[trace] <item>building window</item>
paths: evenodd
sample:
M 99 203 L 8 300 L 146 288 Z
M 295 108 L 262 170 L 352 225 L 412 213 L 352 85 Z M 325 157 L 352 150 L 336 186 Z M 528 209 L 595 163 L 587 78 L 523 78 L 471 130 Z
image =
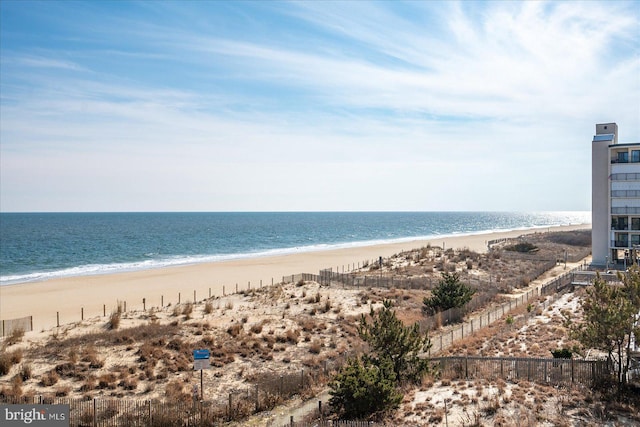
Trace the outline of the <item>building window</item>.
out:
M 611 220 L 611 226 L 612 230 L 627 230 L 628 228 L 628 218 L 626 217 L 612 217 Z
M 636 163 L 640 162 L 640 150 L 632 150 L 631 153 L 631 162 Z
M 629 243 L 628 236 L 627 234 L 620 234 L 616 233 L 614 242 L 614 246 L 617 247 L 629 247 Z
M 618 152 L 617 155 L 617 162 L 620 163 L 628 163 L 628 152 L 624 151 L 626 152 Z

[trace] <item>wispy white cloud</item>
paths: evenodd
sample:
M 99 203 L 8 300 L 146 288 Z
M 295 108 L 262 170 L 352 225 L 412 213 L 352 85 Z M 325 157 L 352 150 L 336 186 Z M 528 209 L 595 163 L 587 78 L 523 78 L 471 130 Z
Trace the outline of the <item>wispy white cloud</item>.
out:
M 130 47 L 106 39 L 74 52 L 69 48 L 7 49 L 2 50 L 2 192 L 2 209 L 37 206 L 18 194 L 51 194 L 66 194 L 70 209 L 105 209 L 91 187 L 123 209 L 142 198 L 148 209 L 207 209 L 315 209 L 311 193 L 328 202 L 327 209 L 588 209 L 590 138 L 594 122 L 618 120 L 624 140 L 640 140 L 640 60 L 637 54 L 639 13 L 628 3 L 465 2 L 419 3 L 355 2 L 336 3 L 302 2 L 259 6 L 288 25 L 267 26 L 249 12 L 247 21 L 263 31 L 227 31 L 197 18 L 193 26 L 180 25 L 165 14 L 176 5 L 144 5 L 159 20 L 145 23 L 138 17 L 110 17 L 85 26 L 97 26 L 91 41 L 110 36 L 115 40 L 132 39 Z M 560 180 L 573 197 L 548 194 Z M 526 187 L 527 200 L 517 202 L 507 194 Z M 199 16 L 199 11 L 184 9 L 180 15 Z M 47 191 L 36 188 L 39 181 L 47 180 Z

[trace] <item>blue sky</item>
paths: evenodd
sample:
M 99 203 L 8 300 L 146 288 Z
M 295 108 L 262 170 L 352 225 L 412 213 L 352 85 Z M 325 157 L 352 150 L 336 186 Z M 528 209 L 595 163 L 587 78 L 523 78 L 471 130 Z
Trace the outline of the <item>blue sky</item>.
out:
M 596 123 L 618 122 L 621 142 L 640 142 L 640 2 L 355 2 L 205 2 L 74 2 L 0 1 L 0 211 L 197 211 L 492 210 L 511 211 L 590 210 L 591 142 Z

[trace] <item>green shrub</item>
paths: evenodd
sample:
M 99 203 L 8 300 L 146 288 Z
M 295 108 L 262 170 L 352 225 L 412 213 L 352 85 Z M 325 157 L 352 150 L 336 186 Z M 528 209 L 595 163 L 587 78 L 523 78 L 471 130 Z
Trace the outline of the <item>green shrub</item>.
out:
M 382 358 L 379 363 L 374 363 L 366 357 L 362 359 L 357 358 L 349 360 L 330 384 L 331 390 L 330 404 L 344 419 L 358 419 L 385 412 L 398 407 L 403 397 L 397 388 L 397 380 L 390 358 Z
M 554 358 L 571 359 L 572 357 L 573 352 L 569 349 L 564 348 L 562 349 L 551 350 L 551 352 Z
M 429 350 L 431 343 L 427 335 L 421 335 L 418 323 L 411 326 L 406 326 L 397 317 L 395 312 L 392 308 L 392 301 L 384 300 L 382 309 L 375 313 L 371 310 L 372 323 L 367 322 L 366 317 L 361 317 L 358 333 L 363 340 L 368 343 L 372 351 L 372 360 L 382 363 L 383 359 L 388 358 L 392 359 L 392 368 L 399 382 L 419 382 L 424 374 L 429 370 L 428 360 L 419 356 Z
M 423 301 L 426 311 L 433 313 L 447 310 L 451 308 L 457 308 L 462 307 L 471 300 L 476 290 L 465 284 L 461 281 L 457 273 L 453 273 L 441 272 L 441 279 L 433 290 L 430 298 L 424 298 Z
M 536 252 L 538 249 L 538 247 L 528 242 L 523 242 L 513 245 L 505 246 L 504 250 L 523 253 L 527 253 Z

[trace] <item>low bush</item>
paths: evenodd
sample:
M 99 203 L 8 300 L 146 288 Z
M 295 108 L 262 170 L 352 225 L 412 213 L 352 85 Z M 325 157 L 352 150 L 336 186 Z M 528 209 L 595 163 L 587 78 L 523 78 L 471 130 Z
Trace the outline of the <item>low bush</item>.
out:
M 120 311 L 116 311 L 111 313 L 109 320 L 107 324 L 107 329 L 112 330 L 118 329 L 121 319 L 121 313 Z
M 13 364 L 11 360 L 10 354 L 4 351 L 3 351 L 1 352 L 0 353 L 0 376 L 3 376 L 8 374 Z
M 193 304 L 190 302 L 186 302 L 188 303 L 185 303 L 182 309 L 182 314 L 186 316 L 187 319 L 189 319 L 193 311 Z
M 19 375 L 24 382 L 32 377 L 32 368 L 30 364 L 23 364 L 21 367 Z
M 538 249 L 538 247 L 531 243 L 527 242 L 523 242 L 512 245 L 505 246 L 505 250 L 514 252 L 527 253 L 536 252 Z
M 44 374 L 41 378 L 40 385 L 47 387 L 51 386 L 57 383 L 59 379 L 59 377 L 55 370 L 52 369 Z
M 314 339 L 309 346 L 309 351 L 313 354 L 318 354 L 320 353 L 323 346 L 323 343 L 318 339 Z
M 263 327 L 262 323 L 255 323 L 257 324 L 253 324 L 250 328 L 250 331 L 255 334 L 260 334 L 262 331 Z
M 9 335 L 5 340 L 5 344 L 8 346 L 21 342 L 23 337 L 25 333 L 24 329 L 20 328 L 15 328 L 17 329 L 13 329 Z
M 233 337 L 237 337 L 241 332 L 243 329 L 241 324 L 236 323 L 236 324 L 231 325 L 227 330 L 227 333 Z
M 213 312 L 213 304 L 209 301 L 205 303 L 204 312 L 205 314 L 209 314 Z

